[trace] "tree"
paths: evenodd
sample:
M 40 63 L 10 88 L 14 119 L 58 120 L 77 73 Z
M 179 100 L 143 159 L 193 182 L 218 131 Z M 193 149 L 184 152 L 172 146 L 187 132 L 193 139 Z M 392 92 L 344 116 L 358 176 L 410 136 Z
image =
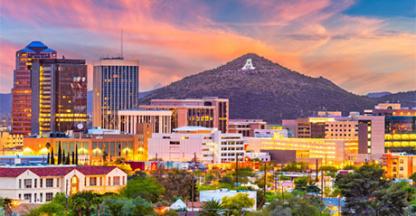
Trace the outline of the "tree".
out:
M 65 216 L 70 215 L 71 212 L 66 210 L 66 203 L 67 199 L 65 195 L 62 193 L 57 193 L 53 199 L 53 200 L 48 203 L 42 205 L 35 209 L 32 209 L 28 215 L 29 216 Z
M 65 164 L 68 165 L 71 163 L 70 158 L 70 154 L 68 151 L 66 159 Z
M 308 185 L 308 181 L 307 177 L 299 177 L 294 180 L 295 188 L 297 190 L 307 191 L 306 190 L 306 189 Z
M 61 159 L 61 163 L 59 164 L 65 164 L 66 163 L 66 159 L 65 150 L 62 151 Z
M 192 186 L 193 178 L 192 174 L 186 171 L 182 170 L 170 170 L 172 171 L 168 171 L 165 175 L 158 175 L 160 174 L 155 175 L 155 176 L 158 181 L 165 189 L 165 198 L 170 201 L 174 201 L 175 199 L 180 198 L 183 200 L 190 200 L 191 198 L 191 192 L 193 188 Z M 194 197 L 197 197 L 197 191 L 194 191 Z
M 299 162 L 292 162 L 288 164 L 282 169 L 282 171 L 299 172 L 304 172 L 308 169 L 308 165 L 307 163 Z
M 58 159 L 57 163 L 60 164 L 62 163 L 62 150 L 61 143 L 59 143 L 58 150 L 58 157 L 57 161 Z
M 75 150 L 75 164 L 78 165 L 78 146 L 76 143 Z
M 245 208 L 249 208 L 253 206 L 255 201 L 247 196 L 249 195 L 245 193 L 239 193 L 235 195 L 230 197 L 223 197 L 222 201 L 222 205 L 226 210 L 226 215 L 230 216 L 233 215 L 243 215 L 244 210 Z
M 344 175 L 340 174 L 336 177 L 335 183 L 341 193 L 346 199 L 345 207 L 342 209 L 343 215 L 358 215 L 356 214 L 365 215 L 403 215 L 408 204 L 407 199 L 410 193 L 398 185 L 388 181 L 383 176 L 384 172 L 381 167 L 374 165 L 364 165 L 355 171 Z
M 101 198 L 96 194 L 92 192 L 88 191 L 83 191 L 85 192 L 80 192 L 72 196 L 71 208 L 79 215 L 77 216 L 90 216 L 93 210 L 97 208 L 99 208 L 99 204 L 101 203 Z
M 139 197 L 132 199 L 124 197 L 111 196 L 109 197 L 104 198 L 102 205 L 103 205 L 103 209 L 104 215 L 119 216 L 130 216 L 153 215 L 155 214 L 151 203 Z
M 133 178 L 128 180 L 126 187 L 121 191 L 121 194 L 126 197 L 131 198 L 135 198 L 140 197 L 153 203 L 156 203 L 164 192 L 165 190 L 162 185 L 158 183 L 155 179 L 155 178 L 147 176 L 136 176 Z
M 206 202 L 201 206 L 201 211 L 199 215 L 202 216 L 220 216 L 224 212 L 224 208 L 221 203 L 215 200 L 211 200 Z
M 304 195 L 300 196 L 291 194 L 285 200 L 281 199 L 276 199 L 270 203 L 270 205 L 265 208 L 260 212 L 255 215 L 269 215 L 290 216 L 318 216 L 329 215 L 328 211 L 324 209 L 324 205 L 322 201 L 317 197 Z
M 73 151 L 71 155 L 71 164 L 76 164 L 75 161 L 75 152 Z
M 416 172 L 412 174 L 409 178 L 410 179 L 413 181 L 413 185 L 416 185 Z
M 11 215 L 12 212 L 11 207 L 12 200 L 7 198 L 1 198 L 0 196 L 0 207 L 4 209 L 3 210 L 4 215 Z
M 50 164 L 54 165 L 55 164 L 54 151 L 52 147 L 51 150 L 51 155 L 50 162 L 51 160 Z

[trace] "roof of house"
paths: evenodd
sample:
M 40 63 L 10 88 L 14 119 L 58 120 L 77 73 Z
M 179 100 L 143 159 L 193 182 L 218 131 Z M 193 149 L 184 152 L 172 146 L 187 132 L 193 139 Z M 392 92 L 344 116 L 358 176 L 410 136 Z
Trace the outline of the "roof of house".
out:
M 20 175 L 26 171 L 29 170 L 37 175 L 42 177 L 49 176 L 64 176 L 75 169 L 85 175 L 100 175 L 107 174 L 116 168 L 115 166 L 77 166 L 79 167 L 71 166 L 43 166 L 41 167 L 0 167 L 0 177 L 16 177 Z

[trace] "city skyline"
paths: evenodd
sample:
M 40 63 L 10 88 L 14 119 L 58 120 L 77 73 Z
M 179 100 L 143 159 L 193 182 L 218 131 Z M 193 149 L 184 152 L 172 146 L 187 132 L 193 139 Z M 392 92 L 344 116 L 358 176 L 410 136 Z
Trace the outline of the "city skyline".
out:
M 0 6 L 0 83 L 0 93 L 9 93 L 13 83 L 13 70 L 15 66 L 15 52 L 34 40 L 39 40 L 58 51 L 59 57 L 78 58 L 86 59 L 89 66 L 89 76 L 92 76 L 92 65 L 102 57 L 120 55 L 120 31 L 124 31 L 124 54 L 127 59 L 139 59 L 141 67 L 140 91 L 144 91 L 165 85 L 189 75 L 213 68 L 248 52 L 257 53 L 291 69 L 314 77 L 324 76 L 349 91 L 359 94 L 375 91 L 405 91 L 414 89 L 416 65 L 415 60 L 416 56 L 415 45 L 416 37 L 414 4 L 410 0 L 398 5 L 384 1 L 374 4 L 369 1 L 316 1 L 312 4 L 308 2 L 275 3 L 267 2 L 258 3 L 246 2 L 223 2 L 187 1 L 171 3 L 162 1 L 138 2 L 89 1 L 82 5 L 80 1 L 69 1 L 67 5 L 56 4 L 48 1 L 33 2 L 27 1 L 2 2 Z M 89 90 L 93 86 L 89 77 Z

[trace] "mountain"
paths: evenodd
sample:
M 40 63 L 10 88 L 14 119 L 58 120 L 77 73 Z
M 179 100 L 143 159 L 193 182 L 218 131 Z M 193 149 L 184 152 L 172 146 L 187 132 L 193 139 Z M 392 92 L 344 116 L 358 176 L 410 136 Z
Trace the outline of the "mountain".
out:
M 361 111 L 367 108 L 371 108 L 375 105 L 375 101 L 364 96 L 359 96 L 349 92 L 339 87 L 330 81 L 322 77 L 315 78 L 293 71 L 256 54 L 246 54 L 217 68 L 186 77 L 167 86 L 151 91 L 141 99 L 141 103 L 147 103 L 153 98 L 198 98 L 206 96 L 213 96 L 229 98 L 230 102 L 230 114 L 231 118 L 260 118 L 270 122 L 275 123 L 285 118 L 293 118 L 311 115 L 321 110 L 339 110 L 344 112 L 353 111 Z M 252 65 L 248 64 L 251 59 Z M 243 67 L 247 68 L 245 71 Z
M 0 117 L 9 115 L 11 112 L 11 94 L 5 93 L 4 94 L 0 93 Z
M 371 92 L 366 95 L 369 98 L 379 98 L 392 94 L 391 92 L 383 91 L 381 92 Z
M 416 91 L 409 91 L 405 92 L 401 92 L 393 94 L 386 95 L 382 97 L 376 98 L 377 102 L 382 103 L 388 102 L 395 103 L 401 103 L 403 107 L 416 107 Z

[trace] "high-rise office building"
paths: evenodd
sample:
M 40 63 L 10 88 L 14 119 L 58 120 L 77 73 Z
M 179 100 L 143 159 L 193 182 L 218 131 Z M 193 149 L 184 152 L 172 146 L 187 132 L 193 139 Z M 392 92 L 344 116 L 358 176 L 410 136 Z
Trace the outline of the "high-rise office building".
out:
M 121 58 L 106 58 L 101 60 L 98 64 L 94 65 L 93 82 L 93 126 L 108 129 L 115 129 L 118 127 L 117 116 L 117 110 L 125 110 L 137 108 L 138 104 L 139 88 L 139 68 L 138 61 L 128 61 Z
M 32 134 L 40 135 L 47 132 L 65 132 L 69 130 L 76 132 L 82 132 L 86 130 L 87 119 L 87 67 L 85 60 L 73 59 L 66 59 L 37 59 L 33 61 L 32 70 Z
M 11 115 L 12 117 L 12 134 L 18 134 L 27 135 L 31 133 L 31 121 L 32 93 L 31 84 L 32 64 L 33 60 L 38 59 L 53 59 L 57 57 L 57 52 L 54 50 L 47 47 L 46 45 L 39 41 L 33 41 L 23 49 L 16 51 L 16 67 L 14 71 L 14 85 L 12 91 L 12 107 L 13 107 Z

